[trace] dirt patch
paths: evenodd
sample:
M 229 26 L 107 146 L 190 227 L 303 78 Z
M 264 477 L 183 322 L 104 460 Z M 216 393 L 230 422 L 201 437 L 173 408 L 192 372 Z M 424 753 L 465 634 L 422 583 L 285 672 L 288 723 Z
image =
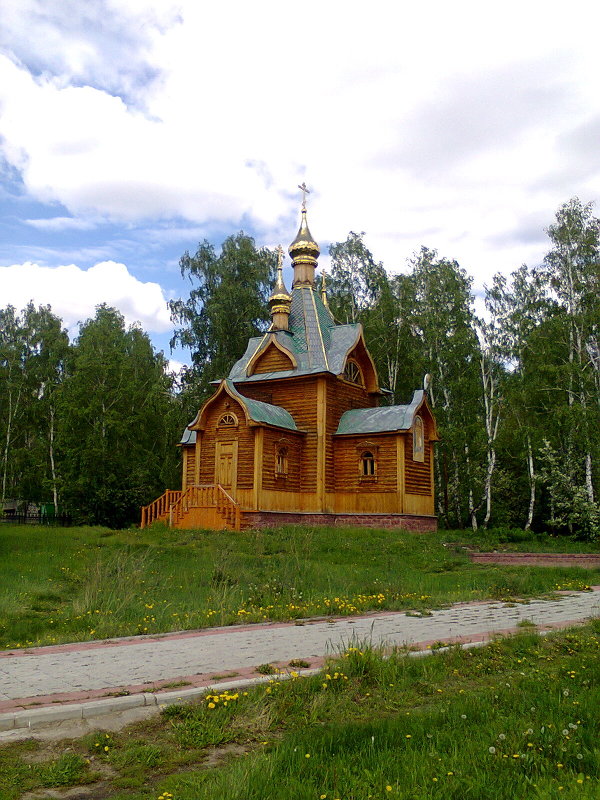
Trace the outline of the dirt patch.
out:
M 592 569 L 600 568 L 600 554 L 566 554 L 544 553 L 489 552 L 487 553 L 470 553 L 469 558 L 473 563 L 524 566 L 533 566 L 564 567 L 571 566 Z
M 250 747 L 238 744 L 229 744 L 221 747 L 215 748 L 206 752 L 206 757 L 202 764 L 202 768 L 214 768 L 218 767 L 231 758 L 241 756 L 248 752 Z
M 46 789 L 38 790 L 24 794 L 20 800 L 47 800 L 51 798 L 62 800 L 105 800 L 110 787 L 109 783 L 105 781 L 101 781 L 91 785 L 58 789 Z

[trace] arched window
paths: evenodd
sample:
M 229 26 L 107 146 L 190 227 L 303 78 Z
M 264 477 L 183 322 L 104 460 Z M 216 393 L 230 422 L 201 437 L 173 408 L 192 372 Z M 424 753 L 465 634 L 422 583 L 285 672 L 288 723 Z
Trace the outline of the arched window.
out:
M 424 462 L 425 449 L 424 436 L 424 427 L 422 418 L 420 416 L 416 416 L 414 421 L 413 430 L 413 460 L 415 461 Z
M 363 386 L 364 384 L 363 378 L 361 370 L 359 366 L 356 362 L 352 360 L 348 360 L 345 367 L 343 375 L 344 379 L 352 383 Z
M 223 427 L 236 426 L 238 425 L 238 421 L 236 416 L 231 412 L 227 412 L 221 416 L 218 423 L 219 427 Z
M 276 458 L 276 463 L 275 468 L 276 474 L 280 476 L 287 475 L 288 471 L 288 451 L 287 447 L 281 447 L 277 449 Z
M 363 451 L 360 460 L 360 474 L 364 477 L 371 477 L 376 475 L 376 463 L 374 455 L 371 451 Z

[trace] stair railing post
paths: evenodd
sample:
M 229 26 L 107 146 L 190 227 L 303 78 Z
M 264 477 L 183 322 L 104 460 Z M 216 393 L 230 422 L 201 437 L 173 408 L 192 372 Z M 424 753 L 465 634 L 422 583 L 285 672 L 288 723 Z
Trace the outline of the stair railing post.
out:
M 172 502 L 169 506 L 169 528 L 173 528 L 173 505 Z

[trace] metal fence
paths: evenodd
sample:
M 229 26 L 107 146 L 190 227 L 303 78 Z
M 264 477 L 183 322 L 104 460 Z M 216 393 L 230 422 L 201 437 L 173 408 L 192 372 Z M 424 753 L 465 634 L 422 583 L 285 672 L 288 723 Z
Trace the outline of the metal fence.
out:
M 57 515 L 38 512 L 30 513 L 8 513 L 0 514 L 0 523 L 20 525 L 38 525 L 67 527 L 72 524 L 72 519 L 70 515 L 66 514 L 61 514 Z

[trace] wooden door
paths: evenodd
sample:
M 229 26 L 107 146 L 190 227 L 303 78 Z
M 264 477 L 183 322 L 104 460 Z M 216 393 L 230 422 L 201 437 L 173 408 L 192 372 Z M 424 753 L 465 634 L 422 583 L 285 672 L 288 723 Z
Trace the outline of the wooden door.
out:
M 238 441 L 217 441 L 215 455 L 215 483 L 220 484 L 231 496 L 235 498 L 237 483 L 237 461 Z

